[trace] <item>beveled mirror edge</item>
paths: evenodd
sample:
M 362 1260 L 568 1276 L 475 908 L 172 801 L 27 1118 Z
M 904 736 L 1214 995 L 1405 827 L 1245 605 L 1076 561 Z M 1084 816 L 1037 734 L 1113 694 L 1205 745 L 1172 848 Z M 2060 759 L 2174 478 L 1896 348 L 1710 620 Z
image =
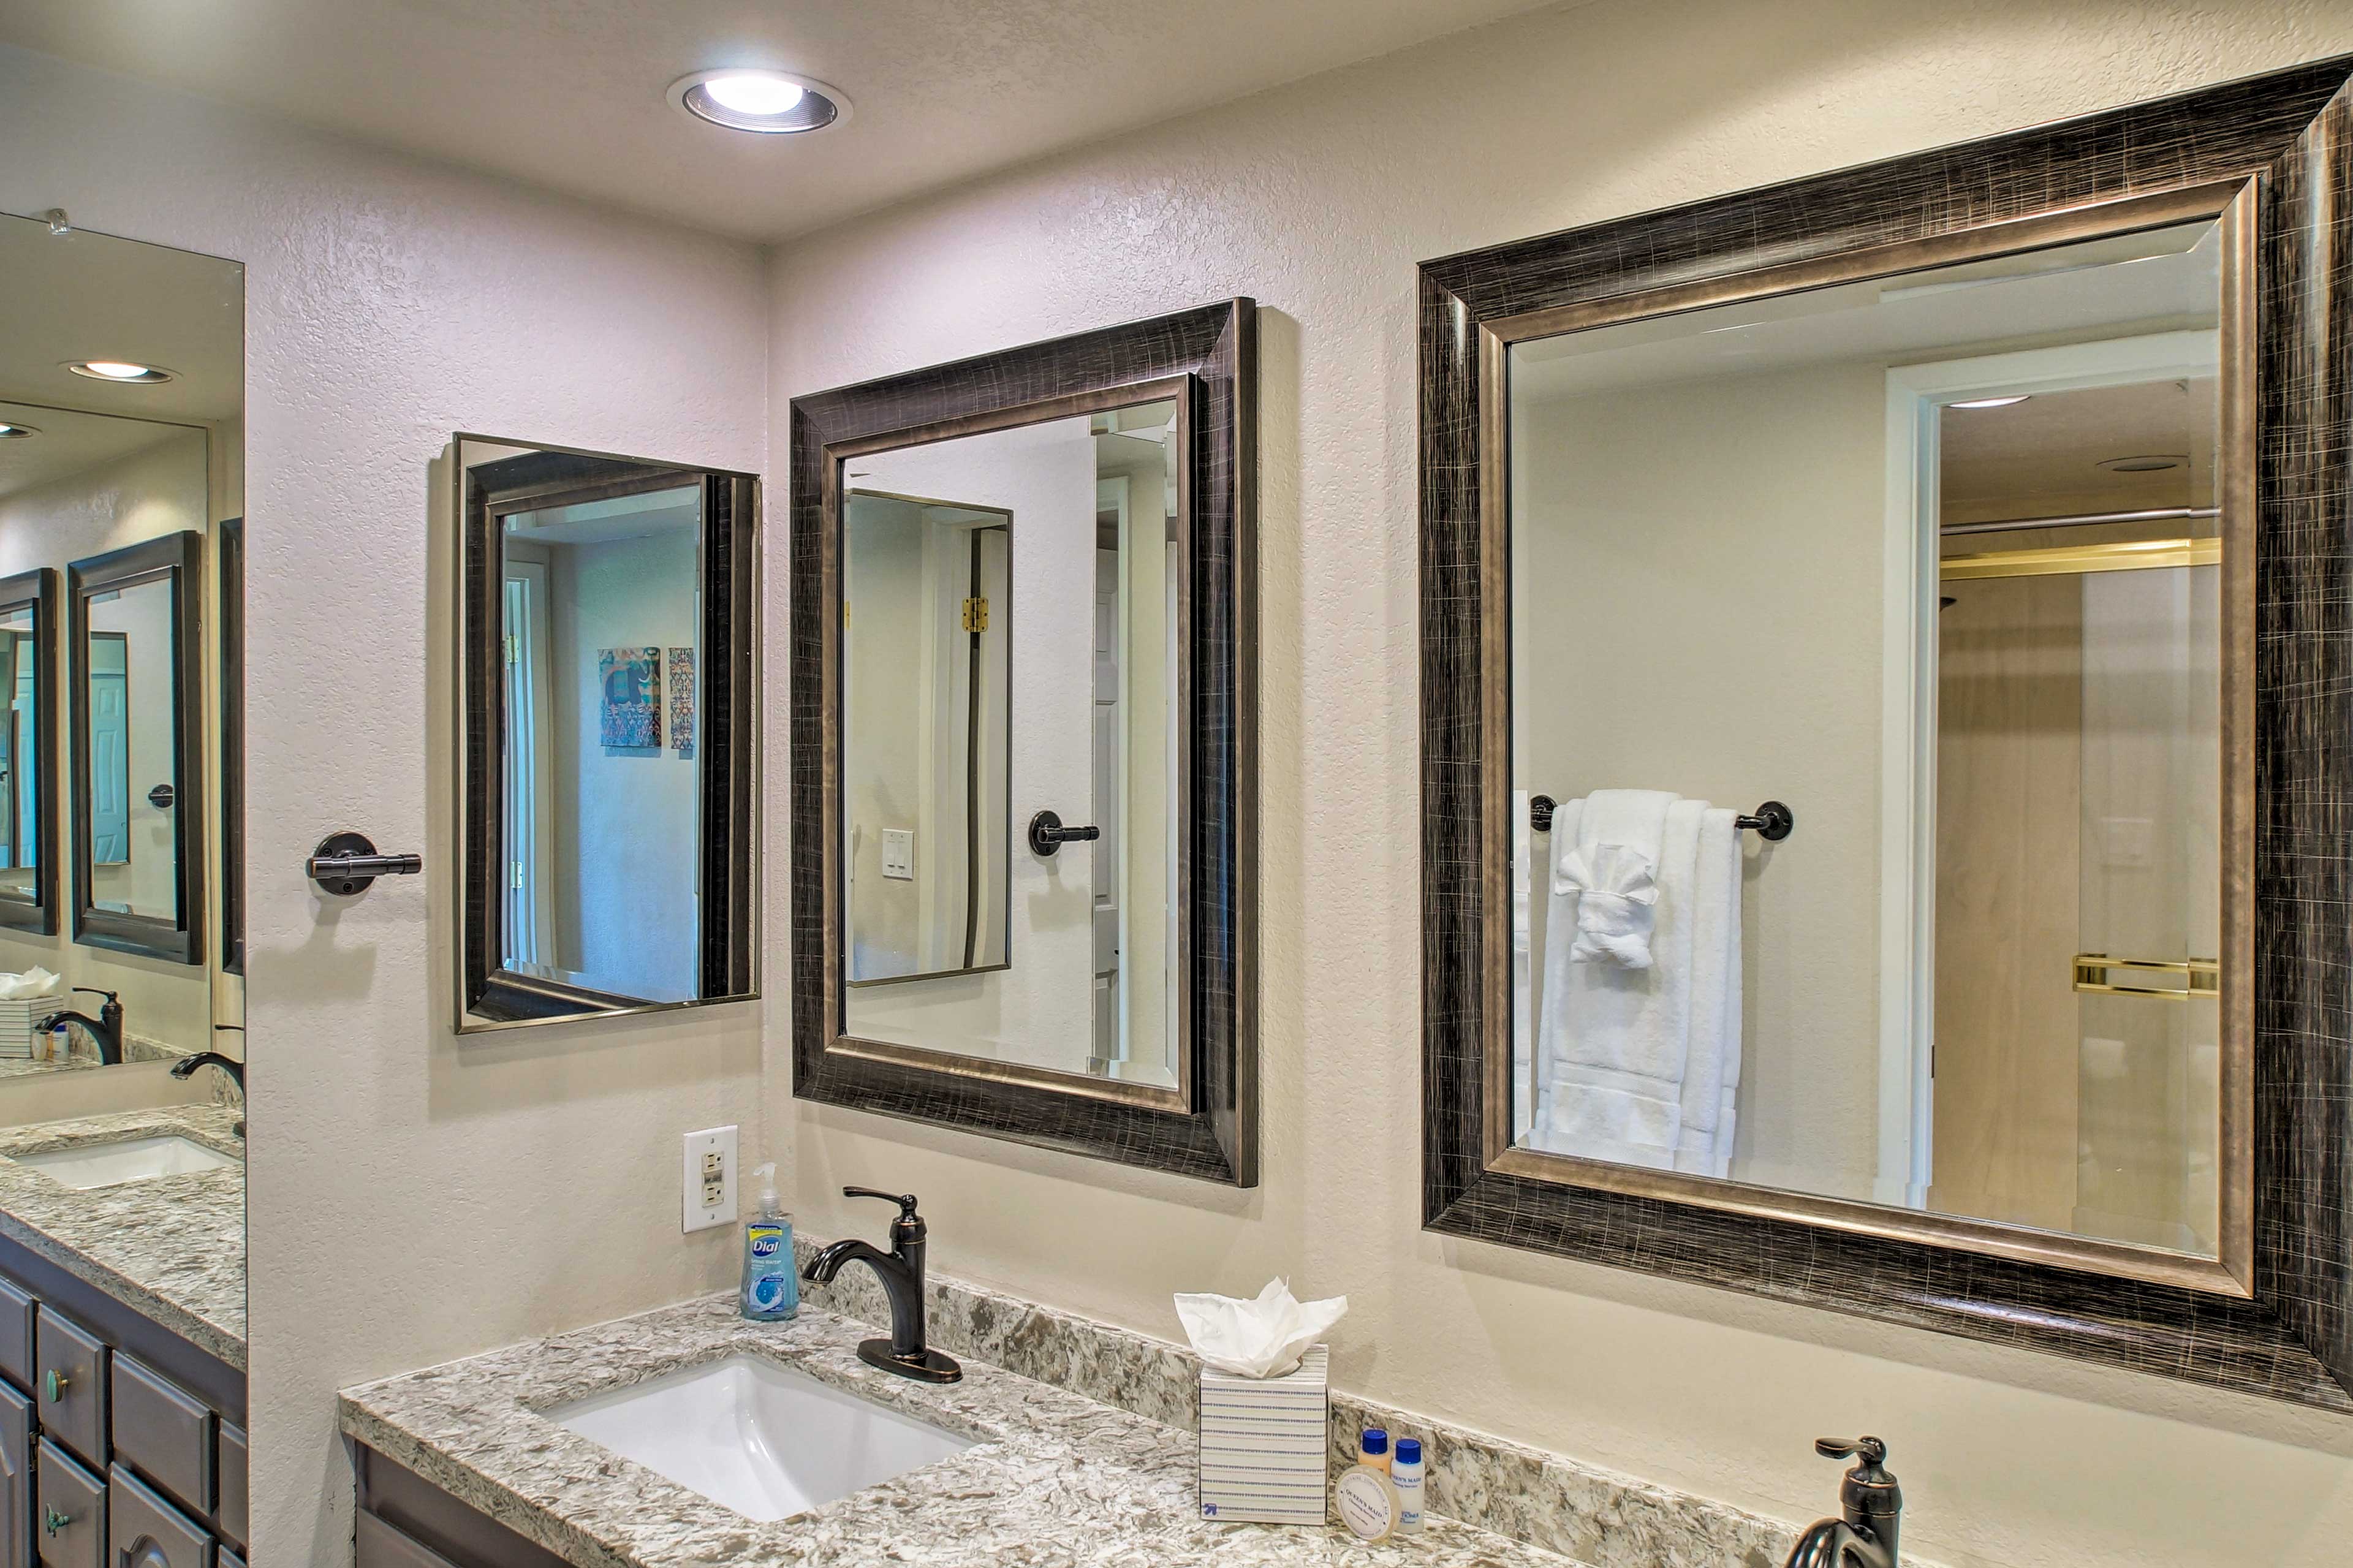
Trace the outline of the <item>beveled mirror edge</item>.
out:
M 0 890 L 0 929 L 51 937 L 58 933 L 58 816 L 55 795 L 58 775 L 57 686 L 61 631 L 58 622 L 61 574 L 56 567 L 40 566 L 0 579 L 0 613 L 29 606 L 33 614 L 38 695 L 34 720 L 35 766 L 42 787 L 35 801 L 35 847 L 37 857 L 31 898 Z
M 184 529 L 69 563 L 66 594 L 69 752 L 72 819 L 80 823 L 90 816 L 88 598 L 90 594 L 159 579 L 170 583 L 174 621 L 172 658 L 175 705 L 173 745 L 174 892 L 180 913 L 174 920 L 98 909 L 90 899 L 93 873 L 88 837 L 77 830 L 70 835 L 74 878 L 72 940 L 75 943 L 196 967 L 206 963 L 206 856 L 191 853 L 190 823 L 208 824 L 200 731 L 204 703 L 203 531 Z M 202 847 L 202 826 L 193 840 Z
M 828 535 L 818 613 L 829 630 L 823 690 L 828 771 L 826 874 L 826 921 L 829 951 L 845 951 L 847 879 L 841 863 L 841 565 L 844 552 L 841 465 L 858 458 L 1165 401 L 1178 405 L 1175 442 L 1180 552 L 1189 526 L 1195 384 L 1190 373 L 1113 384 L 859 436 L 824 447 L 825 523 Z M 853 1036 L 846 1032 L 848 980 L 840 975 L 828 997 L 826 1050 L 999 1083 L 1018 1085 L 1179 1113 L 1190 1109 L 1192 1042 L 1180 1019 L 1172 1086 L 1124 1081 Z M 1179 847 L 1177 905 L 1191 906 L 1190 858 L 1184 854 L 1194 823 L 1192 791 L 1179 791 L 1175 833 Z M 1192 939 L 1188 921 L 1179 925 L 1179 971 L 1189 970 Z M 1179 709 L 1189 710 L 1189 658 L 1179 658 Z M 1179 725 L 1179 776 L 1189 777 L 1189 726 Z M 1180 638 L 1193 596 L 1188 584 L 1178 595 Z
M 2223 964 L 2220 1063 L 2221 1223 L 2217 1253 L 2210 1257 L 1940 1212 L 1518 1149 L 1512 1141 L 1513 995 L 1506 966 L 1490 964 L 1485 987 L 1482 1134 L 1485 1168 L 1525 1177 L 1813 1225 L 2242 1298 L 2253 1295 L 2251 1113 L 2253 913 L 2245 872 L 2253 862 L 2253 552 L 2252 466 L 2232 455 L 2253 450 L 2254 302 L 2249 268 L 2226 263 L 2219 304 L 2223 436 L 2217 448 L 2226 577 L 2222 625 L 2222 943 L 2243 962 Z M 1512 917 L 1511 649 L 1508 355 L 1511 346 L 1560 335 L 2198 221 L 2221 224 L 2224 257 L 2237 259 L 2250 240 L 2256 175 L 2090 203 L 1926 238 L 1479 322 L 1482 734 L 1481 902 L 1488 951 L 1509 952 Z
M 724 467 L 658 460 L 566 445 L 462 430 L 451 433 L 444 452 L 451 473 L 446 491 L 454 548 L 450 549 L 452 771 L 452 1031 L 461 1038 L 757 1002 L 761 925 L 758 904 L 761 808 L 757 786 L 761 737 L 755 677 L 762 625 L 758 567 L 763 501 L 758 475 Z M 727 481 L 737 498 L 748 498 L 747 517 L 728 525 L 747 545 L 717 565 L 727 574 L 735 610 L 748 624 L 733 638 L 725 659 L 705 658 L 705 688 L 723 670 L 730 678 L 725 700 L 733 733 L 743 740 L 729 746 L 729 777 L 697 759 L 705 798 L 702 850 L 709 859 L 729 863 L 727 950 L 722 960 L 738 982 L 724 994 L 534 1017 L 498 1019 L 470 1013 L 468 899 L 481 860 L 468 818 L 469 802 L 482 784 L 473 764 L 478 746 L 467 725 L 471 679 L 481 663 L 468 636 L 470 525 L 464 448 L 468 442 L 629 464 Z M 741 805 L 719 816 L 724 831 L 711 832 L 710 794 L 723 789 Z M 699 590 L 709 590 L 715 573 L 707 563 Z M 699 944 L 709 960 L 711 943 Z
M 2325 1264 L 2349 1238 L 2345 1193 L 2306 1191 L 2310 1169 L 2343 1169 L 2340 1076 L 2347 1029 L 2327 990 L 2331 911 L 2353 893 L 2353 852 L 2337 850 L 2337 801 L 2353 768 L 2316 739 L 2321 691 L 2340 669 L 2341 616 L 2320 585 L 2342 567 L 2318 498 L 2342 480 L 2317 420 L 2353 329 L 2341 250 L 2323 195 L 2352 155 L 2351 58 L 2325 61 L 2077 119 L 1427 262 L 1420 289 L 1425 1226 L 1441 1233 L 1583 1258 L 1807 1305 L 2339 1410 L 2353 1410 L 2353 1290 Z M 2266 466 L 2239 465 L 2236 500 L 2267 551 L 2255 582 L 2225 585 L 2256 616 L 2253 752 L 2265 780 L 2297 805 L 2298 823 L 2260 821 L 2250 784 L 2232 817 L 2259 857 L 2238 880 L 2255 914 L 2233 1005 L 2253 1037 L 2254 1073 L 2231 1095 L 2253 1155 L 2253 1190 L 2224 1199 L 2248 1216 L 2249 1254 L 2222 1265 L 2254 1286 L 2253 1300 L 1648 1196 L 1539 1182 L 1488 1164 L 1481 1043 L 1488 991 L 1477 883 L 1487 792 L 1476 781 L 1487 686 L 1474 616 L 1489 563 L 1479 548 L 1480 324 L 1641 292 L 1710 283 L 1895 242 L 1980 229 L 2051 211 L 2203 185 L 2232 188 L 2265 226 L 2232 239 L 2241 292 L 2260 298 L 2256 331 L 2236 356 L 2265 381 L 2234 419 L 2259 425 Z
M 1211 875 L 1229 899 L 1214 910 L 1188 893 L 1180 932 L 1179 1035 L 1187 1058 L 1176 1089 L 1119 1085 L 1116 1098 L 1085 1091 L 1103 1082 L 1055 1072 L 946 1070 L 942 1055 L 863 1041 L 839 1046 L 838 907 L 826 862 L 837 825 L 838 738 L 825 720 L 839 689 L 836 643 L 821 615 L 795 615 L 792 648 L 794 1095 L 798 1098 L 1244 1188 L 1257 1184 L 1255 948 L 1256 303 L 1238 299 L 792 399 L 790 498 L 793 604 L 821 604 L 835 560 L 839 458 L 862 440 L 903 446 L 910 433 L 963 434 L 1010 406 L 1032 410 L 1025 424 L 1060 400 L 1109 398 L 1108 407 L 1151 399 L 1155 383 L 1183 387 L 1179 417 L 1188 455 L 1178 466 L 1180 542 L 1193 568 L 1180 607 L 1185 807 L 1191 816 L 1178 844 L 1179 883 L 1188 890 Z M 1214 744 L 1199 741 L 1205 713 L 1219 731 Z M 1145 1103 L 1129 1089 L 1156 1095 L 1166 1105 Z

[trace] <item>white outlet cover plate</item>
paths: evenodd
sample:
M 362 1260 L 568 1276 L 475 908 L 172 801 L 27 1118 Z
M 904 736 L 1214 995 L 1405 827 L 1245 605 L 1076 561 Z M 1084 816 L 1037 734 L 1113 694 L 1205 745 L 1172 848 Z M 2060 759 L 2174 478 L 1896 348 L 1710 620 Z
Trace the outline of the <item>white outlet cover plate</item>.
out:
M 682 1231 L 690 1233 L 734 1223 L 738 1218 L 738 1126 L 731 1125 L 686 1133 L 684 1140 L 681 1169 Z M 715 1152 L 719 1156 L 723 1172 L 719 1202 L 712 1204 L 703 1203 L 705 1156 Z
M 881 873 L 886 878 L 893 879 L 913 879 L 914 876 L 913 858 L 913 831 L 910 829 L 885 829 L 881 832 Z

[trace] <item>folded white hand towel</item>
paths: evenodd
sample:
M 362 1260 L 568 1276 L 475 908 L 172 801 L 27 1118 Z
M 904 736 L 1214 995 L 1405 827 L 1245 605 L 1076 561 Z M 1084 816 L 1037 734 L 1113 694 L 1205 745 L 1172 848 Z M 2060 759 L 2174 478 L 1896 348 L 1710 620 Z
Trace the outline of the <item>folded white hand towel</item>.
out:
M 1565 838 L 1556 823 L 1556 859 L 1553 892 L 1577 894 L 1577 941 L 1570 952 L 1573 963 L 1605 962 L 1635 970 L 1649 967 L 1657 896 L 1657 879 L 1668 808 L 1679 798 L 1664 791 L 1599 790 L 1584 801 L 1574 837 Z
M 1680 1139 L 1682 1087 L 1690 1039 L 1693 885 L 1704 803 L 1655 796 L 1672 805 L 1661 808 L 1653 928 L 1649 934 L 1650 963 L 1642 967 L 1575 961 L 1571 952 L 1582 936 L 1579 906 L 1588 897 L 1556 876 L 1546 931 L 1540 1045 L 1546 1079 L 1542 1094 L 1544 1148 L 1597 1158 L 1662 1166 L 1671 1165 Z M 1580 843 L 1589 837 L 1598 795 L 1556 816 L 1555 833 L 1574 830 Z
M 1744 865 L 1735 812 L 1710 808 L 1702 816 L 1696 851 L 1691 980 L 1690 1044 L 1680 1099 L 1680 1131 L 1674 1163 L 1677 1170 L 1721 1178 L 1729 1174 L 1742 1047 L 1741 902 Z

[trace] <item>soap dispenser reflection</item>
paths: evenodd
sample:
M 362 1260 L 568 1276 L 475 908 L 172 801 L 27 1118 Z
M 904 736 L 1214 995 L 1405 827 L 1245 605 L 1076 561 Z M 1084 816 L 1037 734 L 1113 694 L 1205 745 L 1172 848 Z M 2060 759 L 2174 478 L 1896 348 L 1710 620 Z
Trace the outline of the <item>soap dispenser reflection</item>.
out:
M 740 1309 L 744 1319 L 764 1321 L 788 1320 L 797 1316 L 799 1303 L 798 1276 L 794 1258 L 791 1217 L 782 1212 L 775 1178 L 776 1164 L 764 1163 L 752 1173 L 759 1183 L 756 1216 L 746 1222 Z

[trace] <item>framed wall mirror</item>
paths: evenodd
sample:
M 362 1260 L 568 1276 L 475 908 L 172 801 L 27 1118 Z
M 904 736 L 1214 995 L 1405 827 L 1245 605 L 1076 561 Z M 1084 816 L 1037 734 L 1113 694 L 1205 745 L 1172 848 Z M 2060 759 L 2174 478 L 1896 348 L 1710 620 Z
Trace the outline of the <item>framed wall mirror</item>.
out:
M 2339 946 L 2307 905 L 2347 869 L 2334 805 L 2341 705 L 2311 682 L 2338 659 L 2337 611 L 2311 587 L 2343 571 L 2345 546 L 2314 510 L 2343 479 L 2341 444 L 2317 438 L 2345 363 L 2344 227 L 2316 194 L 2348 173 L 2341 63 L 1424 265 L 1423 632 L 1428 1223 L 1442 1229 L 2349 1408 L 2345 1283 L 2311 1271 L 2345 1242 L 2348 1195 L 2290 1172 L 2344 1170 L 2344 1032 L 2327 977 Z
M 201 744 L 205 670 L 199 619 L 204 535 L 183 530 L 72 563 L 69 568 L 69 689 L 74 789 L 75 941 L 89 945 L 191 964 L 204 964 L 207 858 Z
M 454 439 L 461 549 L 459 1031 L 470 1032 L 756 997 L 754 650 L 756 644 L 757 479 L 750 475 L 462 435 Z
M 794 652 L 795 1087 L 797 1095 L 1249 1185 L 1255 1180 L 1254 1057 L 1249 985 L 1253 306 L 1239 300 L 794 401 Z
M 41 566 L 0 580 L 0 700 L 5 700 L 5 721 L 0 721 L 0 925 L 49 936 L 58 931 L 55 782 L 59 775 L 55 701 L 58 597 L 57 570 Z

